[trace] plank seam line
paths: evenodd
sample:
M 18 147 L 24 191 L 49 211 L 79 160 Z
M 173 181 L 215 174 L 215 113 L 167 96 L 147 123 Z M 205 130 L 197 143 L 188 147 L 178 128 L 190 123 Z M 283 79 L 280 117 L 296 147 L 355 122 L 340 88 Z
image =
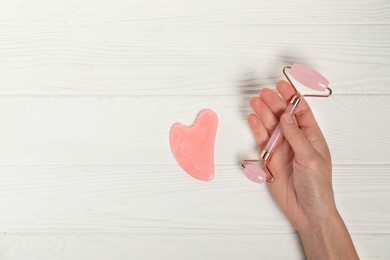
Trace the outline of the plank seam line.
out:
M 282 27 L 293 27 L 297 26 L 306 27 L 327 27 L 356 26 L 354 27 L 365 26 L 369 27 L 372 26 L 390 26 L 390 23 L 377 23 L 373 22 L 369 23 L 365 22 L 366 23 L 327 23 L 309 24 L 311 25 L 300 23 L 293 24 L 289 23 L 270 24 L 258 23 L 227 23 L 222 20 L 219 22 L 208 23 L 206 22 L 184 22 L 178 18 L 176 22 L 173 18 L 171 22 L 166 22 L 158 21 L 160 22 L 157 26 L 155 20 L 151 21 L 143 20 L 120 22 L 62 22 L 4 22 L 0 23 L 0 26 L 68 26 L 112 26 L 125 25 L 127 26 L 133 24 L 137 25 L 142 24 L 142 28 L 147 27 L 163 27 L 167 26 L 178 27 L 186 27 L 190 26 L 197 27 L 207 27 L 211 26 L 218 27 Z
M 151 166 L 171 166 L 175 167 L 179 165 L 171 163 L 152 163 L 154 164 L 146 163 L 24 163 L 26 164 L 20 163 L 0 163 L 0 167 L 10 166 L 11 167 L 15 167 L 38 166 L 65 166 L 69 167 L 88 166 Z M 333 167 L 364 166 L 368 167 L 371 166 L 379 166 L 390 167 L 390 163 L 383 162 L 383 163 L 377 162 L 379 163 L 338 163 L 332 164 Z M 235 166 L 239 166 L 239 162 L 235 163 L 227 164 L 220 164 L 216 163 L 215 166 L 219 166 L 221 167 L 225 166 L 230 167 Z
M 267 232 L 199 232 L 201 231 L 195 232 L 114 232 L 106 231 L 108 232 L 94 231 L 90 232 L 86 231 L 81 231 L 57 232 L 53 231 L 47 232 L 0 232 L 0 236 L 13 235 L 146 235 L 144 236 L 153 235 L 200 235 L 198 234 L 207 235 L 229 235 L 227 234 L 236 235 L 257 235 L 272 234 L 283 235 L 298 234 L 294 231 L 288 232 L 272 232 L 271 230 Z M 378 235 L 389 236 L 390 232 L 349 232 L 353 235 Z
M 126 98 L 131 97 L 168 97 L 216 97 L 214 96 L 223 97 L 252 97 L 253 95 L 257 95 L 258 91 L 253 91 L 253 94 L 242 94 L 244 95 L 236 94 L 227 94 L 211 93 L 207 94 L 191 93 L 191 92 L 183 94 L 164 94 L 152 93 L 148 94 L 144 93 L 117 93 L 113 92 L 91 93 L 29 93 L 0 93 L 0 97 L 29 97 L 33 98 L 48 97 L 64 98 L 73 97 L 97 97 L 118 98 L 122 97 Z M 369 96 L 376 97 L 390 96 L 390 92 L 371 92 L 367 93 L 363 92 L 357 92 L 353 93 L 336 93 L 332 95 L 332 97 L 355 96 L 360 96 L 365 97 Z

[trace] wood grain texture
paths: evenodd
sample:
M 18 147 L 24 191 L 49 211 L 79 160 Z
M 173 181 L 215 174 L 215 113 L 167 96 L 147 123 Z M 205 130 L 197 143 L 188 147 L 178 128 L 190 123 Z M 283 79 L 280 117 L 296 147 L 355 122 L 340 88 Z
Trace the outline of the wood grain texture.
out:
M 101 233 L 99 234 L 51 234 L 1 235 L 0 239 L 4 252 L 1 256 L 5 259 L 16 259 L 20 260 L 31 259 L 49 260 L 62 259 L 85 259 L 104 260 L 109 259 L 113 260 L 130 259 L 240 259 L 254 259 L 274 257 L 279 258 L 302 259 L 302 254 L 299 242 L 294 233 L 286 236 L 269 234 L 266 239 L 261 235 L 242 235 L 238 234 L 228 235 L 214 234 L 168 234 L 164 235 L 120 234 Z M 257 243 L 260 239 L 265 241 L 262 243 Z
M 82 166 L 52 165 L 1 166 L 0 201 L 0 231 L 8 233 L 79 233 L 88 232 L 147 234 L 265 234 L 287 234 L 293 232 L 287 220 L 277 208 L 268 191 L 266 185 L 255 185 L 245 178 L 237 165 L 220 165 L 216 167 L 216 177 L 212 182 L 202 183 L 191 178 L 175 165 L 147 164 L 149 165 L 86 165 Z M 390 234 L 390 210 L 385 199 L 390 196 L 390 165 L 334 165 L 334 187 L 337 204 L 348 227 L 352 234 Z
M 286 65 L 298 62 L 309 64 L 328 77 L 336 95 L 345 94 L 389 93 L 390 75 L 390 33 L 383 33 L 390 30 L 390 25 L 369 26 L 227 26 L 147 25 L 143 26 L 117 24 L 113 25 L 0 25 L 0 95 L 240 95 L 244 93 L 255 93 L 260 86 L 273 84 L 284 77 L 281 70 Z
M 152 24 L 160 23 L 171 24 L 243 25 L 306 24 L 322 25 L 341 24 L 390 24 L 390 19 L 388 15 L 390 9 L 389 1 L 383 0 L 312 1 L 298 0 L 293 2 L 287 1 L 220 0 L 210 1 L 203 0 L 182 2 L 174 0 L 161 1 L 155 0 L 138 1 L 104 0 L 71 0 L 67 1 L 55 0 L 16 0 L 14 1 L 3 1 L 0 16 L 0 21 L 4 23 L 76 23 L 80 24 L 91 23 L 113 23 Z
M 245 158 L 257 158 L 259 153 L 245 118 L 251 112 L 248 106 L 249 96 L 200 96 L 190 97 L 176 96 L 92 97 L 72 97 L 0 97 L 0 120 L 5 127 L 0 129 L 0 152 L 1 164 L 142 164 L 175 164 L 169 145 L 169 133 L 173 123 L 180 122 L 189 126 L 193 123 L 198 112 L 206 108 L 212 108 L 219 115 L 219 126 L 216 139 L 215 158 L 216 164 L 234 164 Z M 390 141 L 388 137 L 390 130 L 389 113 L 390 96 L 384 96 L 335 96 L 328 99 L 312 99 L 310 102 L 331 148 L 334 164 L 379 164 L 388 162 L 388 156 L 390 149 Z
M 147 260 L 152 259 L 260 259 L 303 259 L 304 255 L 299 241 L 296 234 L 202 234 L 150 234 L 146 235 L 138 234 L 115 234 L 105 233 L 87 234 L 83 233 L 79 234 L 15 234 L 0 235 L 1 255 L 2 259 L 16 259 L 20 260 L 31 259 L 47 260 L 66 259 L 89 259 L 100 260 L 143 259 Z M 353 239 L 359 253 L 360 259 L 386 259 L 389 254 L 390 235 L 375 234 L 371 235 L 360 235 L 353 235 Z

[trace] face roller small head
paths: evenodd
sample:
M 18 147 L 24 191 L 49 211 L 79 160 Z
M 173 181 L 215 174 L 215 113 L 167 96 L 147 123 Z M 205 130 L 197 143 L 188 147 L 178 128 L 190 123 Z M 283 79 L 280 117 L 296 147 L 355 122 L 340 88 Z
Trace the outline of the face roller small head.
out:
M 262 183 L 264 182 L 266 178 L 266 174 L 260 164 L 260 162 L 255 164 L 253 163 L 249 163 L 244 165 L 244 167 L 243 171 L 246 177 L 253 182 L 258 183 Z

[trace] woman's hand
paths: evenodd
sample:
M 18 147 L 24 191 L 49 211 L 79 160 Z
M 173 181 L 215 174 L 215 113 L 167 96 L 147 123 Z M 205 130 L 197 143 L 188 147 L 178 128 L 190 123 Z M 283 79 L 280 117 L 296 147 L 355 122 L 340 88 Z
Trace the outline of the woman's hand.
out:
M 290 99 L 295 93 L 294 89 L 287 82 L 281 81 L 276 85 L 281 97 L 274 91 L 269 89 L 263 89 L 259 96 L 251 99 L 250 104 L 256 114 L 249 115 L 248 120 L 260 149 L 264 147 L 280 119 L 282 132 L 285 138 L 275 150 L 271 160 L 266 164 L 274 176 L 274 181 L 267 184 L 276 202 L 292 224 L 300 233 L 307 256 L 314 259 L 337 257 L 358 258 L 347 230 L 336 208 L 332 186 L 332 168 L 330 152 L 324 137 L 307 102 L 303 99 L 296 109 L 293 115 L 284 112 Z M 338 241 L 337 236 L 341 236 L 342 240 Z

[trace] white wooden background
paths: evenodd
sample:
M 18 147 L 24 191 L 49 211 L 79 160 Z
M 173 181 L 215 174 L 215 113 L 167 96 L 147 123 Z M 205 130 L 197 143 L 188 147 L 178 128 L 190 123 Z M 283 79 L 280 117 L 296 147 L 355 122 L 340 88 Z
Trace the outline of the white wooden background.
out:
M 257 157 L 257 152 L 245 119 L 249 111 L 247 101 L 263 86 L 271 86 L 282 77 L 282 66 L 296 62 L 306 63 L 330 78 L 334 94 L 330 99 L 310 101 L 331 148 L 334 166 L 334 186 L 337 203 L 362 259 L 390 259 L 390 89 L 390 0 L 294 0 L 184 0 L 0 0 L 0 259 L 256 259 L 269 258 L 300 259 L 304 257 L 299 239 L 287 221 L 274 204 L 266 187 L 251 183 L 241 173 L 237 162 L 243 158 Z M 178 167 L 170 151 L 168 137 L 171 125 L 176 122 L 191 124 L 199 110 L 209 107 L 218 113 L 220 121 L 216 143 L 216 176 L 212 182 L 204 183 L 191 179 Z

